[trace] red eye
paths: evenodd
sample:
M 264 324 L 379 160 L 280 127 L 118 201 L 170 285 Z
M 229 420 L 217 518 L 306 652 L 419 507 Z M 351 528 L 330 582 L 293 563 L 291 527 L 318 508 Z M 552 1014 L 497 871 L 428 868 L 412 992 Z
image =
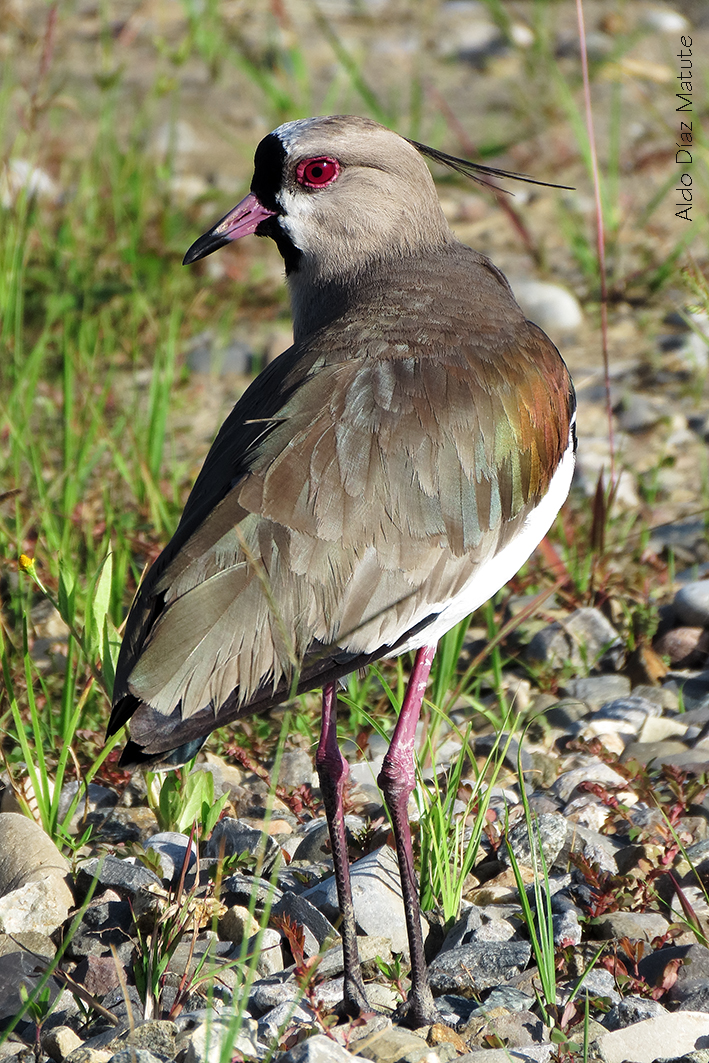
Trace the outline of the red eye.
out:
M 338 177 L 340 170 L 340 165 L 337 160 L 329 157 L 319 157 L 305 160 L 299 163 L 296 172 L 297 181 L 306 188 L 321 188 L 331 183 Z

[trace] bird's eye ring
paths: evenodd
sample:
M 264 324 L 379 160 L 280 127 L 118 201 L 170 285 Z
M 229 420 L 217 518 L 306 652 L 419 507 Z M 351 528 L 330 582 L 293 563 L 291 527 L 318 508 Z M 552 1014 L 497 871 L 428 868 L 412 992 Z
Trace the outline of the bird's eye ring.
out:
M 340 172 L 340 164 L 336 159 L 329 157 L 317 157 L 304 160 L 297 165 L 296 178 L 299 184 L 307 188 L 317 189 L 325 187 L 336 180 Z

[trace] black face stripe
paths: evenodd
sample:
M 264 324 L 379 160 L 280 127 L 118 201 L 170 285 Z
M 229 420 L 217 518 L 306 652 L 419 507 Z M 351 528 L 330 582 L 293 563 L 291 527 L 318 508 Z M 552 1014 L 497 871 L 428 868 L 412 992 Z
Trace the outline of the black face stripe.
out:
M 281 226 L 279 216 L 276 215 L 268 218 L 261 222 L 256 230 L 256 235 L 269 237 L 274 240 L 278 249 L 284 260 L 286 276 L 298 269 L 302 255 L 302 251 L 296 247 L 288 235 Z
M 276 211 L 276 215 L 261 222 L 256 230 L 257 236 L 267 236 L 274 240 L 284 260 L 286 275 L 298 269 L 302 254 L 281 226 L 280 217 L 283 213 L 283 208 L 276 198 L 284 185 L 287 154 L 284 146 L 279 137 L 272 133 L 262 140 L 256 150 L 254 160 L 254 174 L 251 186 L 251 191 L 267 209 Z
M 254 160 L 254 174 L 251 185 L 251 190 L 266 208 L 280 213 L 282 209 L 276 198 L 283 185 L 285 175 L 286 151 L 279 137 L 272 133 L 262 140 L 256 150 Z

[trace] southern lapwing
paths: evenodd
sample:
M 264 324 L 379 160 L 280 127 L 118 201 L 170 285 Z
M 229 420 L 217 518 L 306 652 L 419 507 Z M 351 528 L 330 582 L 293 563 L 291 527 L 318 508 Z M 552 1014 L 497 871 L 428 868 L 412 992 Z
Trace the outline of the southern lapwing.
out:
M 346 1011 L 369 1010 L 357 952 L 342 804 L 348 767 L 336 739 L 337 681 L 343 676 L 381 657 L 416 651 L 409 684 L 379 780 L 390 812 L 400 867 L 412 967 L 411 991 L 400 1016 L 414 1026 L 434 1021 L 437 1014 L 427 980 L 407 805 L 414 783 L 413 739 L 437 639 L 486 601 L 513 576 L 545 535 L 569 491 L 574 463 L 574 392 L 566 366 L 551 340 L 521 312 L 504 276 L 487 258 L 457 241 L 446 223 L 423 154 L 470 172 L 474 167 L 415 143 L 363 118 L 335 115 L 285 123 L 258 144 L 251 193 L 186 252 L 188 264 L 249 233 L 273 238 L 284 260 L 293 311 L 294 343 L 249 386 L 220 430 L 186 504 L 177 531 L 144 579 L 129 615 L 117 668 L 110 735 L 130 719 L 132 733 L 121 763 L 168 768 L 190 760 L 213 729 L 281 703 L 296 692 L 323 687 L 322 728 L 316 759 L 330 832 L 342 919 Z

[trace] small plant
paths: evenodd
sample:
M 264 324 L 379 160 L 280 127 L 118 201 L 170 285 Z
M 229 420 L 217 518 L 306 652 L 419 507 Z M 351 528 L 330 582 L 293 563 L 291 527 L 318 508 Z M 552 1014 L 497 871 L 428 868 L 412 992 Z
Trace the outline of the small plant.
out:
M 402 968 L 402 955 L 394 952 L 392 961 L 388 962 L 377 955 L 374 962 L 388 983 L 394 991 L 400 998 L 401 1002 L 405 1002 L 407 995 L 407 990 L 404 983 L 405 980 Z
M 553 1027 L 559 1018 L 556 999 L 556 961 L 554 939 L 553 916 L 551 908 L 551 892 L 547 865 L 538 824 L 532 817 L 524 788 L 521 761 L 519 767 L 520 785 L 529 840 L 533 876 L 534 912 L 529 899 L 519 863 L 509 840 L 505 838 L 508 855 L 517 886 L 522 912 L 522 917 L 527 927 L 541 985 L 541 995 L 537 999 L 546 1025 Z
M 194 761 L 184 767 L 165 773 L 145 772 L 149 805 L 156 817 L 161 830 L 183 833 L 191 828 L 193 822 L 199 826 L 200 836 L 208 836 L 214 828 L 229 798 L 228 791 L 215 801 L 214 794 L 214 778 L 210 771 L 193 771 Z
M 30 808 L 27 788 L 16 782 L 17 772 L 7 756 L 3 755 L 18 803 L 28 816 L 37 820 L 48 835 L 61 845 L 77 848 L 86 842 L 88 835 L 84 833 L 78 843 L 70 834 L 69 825 L 90 783 L 119 739 L 112 739 L 97 754 L 91 765 L 83 774 L 75 751 L 81 744 L 78 735 L 83 722 L 87 701 L 95 684 L 109 698 L 112 687 L 119 640 L 108 613 L 112 585 L 112 557 L 109 552 L 94 579 L 88 596 L 82 625 L 78 621 L 77 586 L 71 575 L 61 568 L 56 598 L 39 578 L 34 560 L 23 555 L 20 566 L 59 615 L 70 631 L 60 709 L 56 715 L 46 709 L 52 698 L 39 674 L 44 706 L 34 693 L 35 666 L 30 653 L 27 615 L 22 616 L 24 671 L 29 721 L 23 715 L 13 679 L 9 649 L 0 626 L 0 649 L 5 686 L 16 738 L 22 754 L 33 801 Z M 72 767 L 76 773 L 80 784 L 61 822 L 59 818 L 59 805 L 62 789 Z M 86 668 L 89 672 L 80 695 L 76 697 L 76 689 Z
M 419 766 L 415 796 L 420 812 L 419 827 L 421 902 L 424 911 L 441 905 L 446 926 L 458 918 L 465 880 L 477 860 L 481 837 L 487 824 L 491 793 L 514 735 L 514 724 L 509 712 L 506 719 L 511 726 L 505 738 L 504 729 L 499 730 L 482 767 L 477 768 L 469 744 L 470 728 L 463 737 L 461 751 L 442 779 L 435 770 L 435 756 L 430 739 L 425 746 L 432 763 L 433 775 L 430 783 L 425 783 Z M 472 787 L 463 787 L 463 774 L 469 758 L 476 781 Z M 458 811 L 455 804 L 462 798 L 465 802 L 464 810 Z

